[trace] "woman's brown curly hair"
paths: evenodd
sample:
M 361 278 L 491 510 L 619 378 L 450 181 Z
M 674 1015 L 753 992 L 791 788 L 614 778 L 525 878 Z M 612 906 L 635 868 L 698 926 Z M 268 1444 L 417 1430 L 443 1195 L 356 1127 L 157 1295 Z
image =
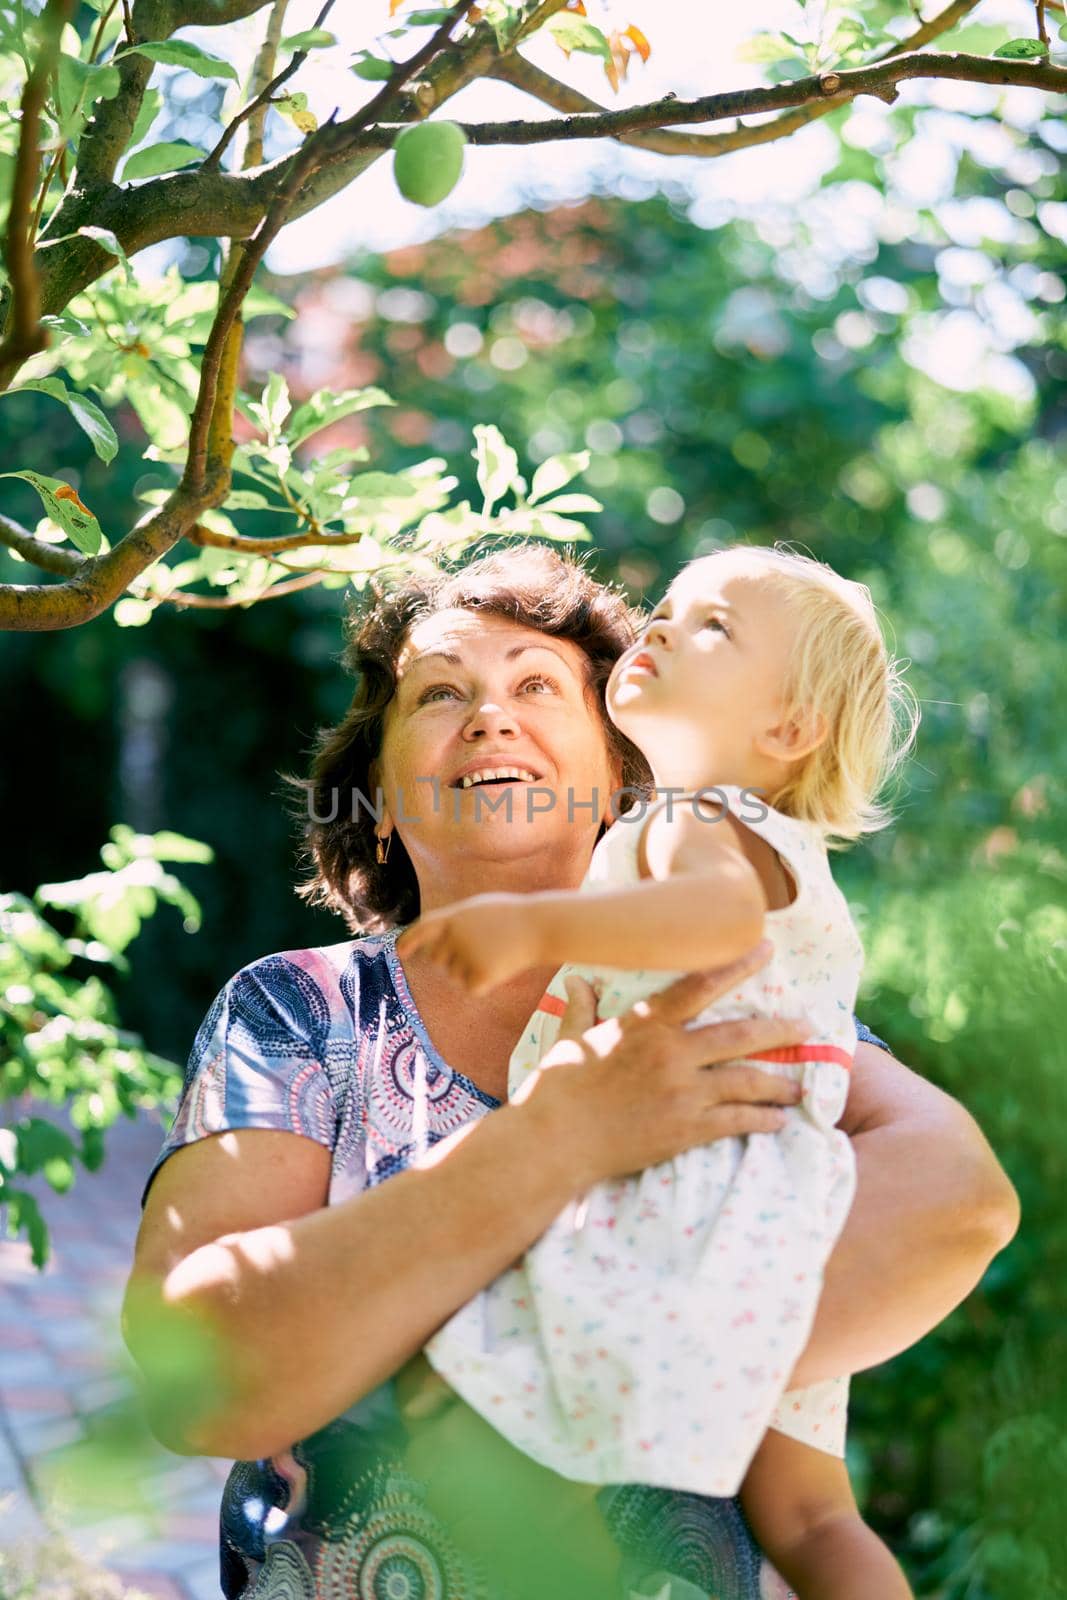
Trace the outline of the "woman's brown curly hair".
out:
M 541 544 L 524 544 L 489 553 L 457 571 L 414 576 L 390 587 L 379 584 L 349 608 L 342 664 L 358 681 L 350 707 L 339 725 L 317 731 L 309 777 L 302 779 L 282 773 L 283 781 L 299 788 L 305 798 L 296 816 L 302 836 L 301 858 L 314 870 L 295 890 L 307 903 L 340 912 L 352 932 L 376 932 L 413 920 L 419 912 L 418 886 L 409 856 L 395 833 L 386 866 L 376 863 L 373 813 L 356 798 L 373 794 L 370 769 L 380 753 L 386 709 L 396 690 L 398 659 L 415 622 L 452 608 L 483 612 L 576 644 L 589 659 L 589 688 L 595 689 L 610 749 L 620 758 L 624 785 L 642 789 L 651 781 L 644 759 L 608 720 L 603 697 L 611 668 L 635 637 L 638 615 L 621 594 L 596 581 L 577 561 Z

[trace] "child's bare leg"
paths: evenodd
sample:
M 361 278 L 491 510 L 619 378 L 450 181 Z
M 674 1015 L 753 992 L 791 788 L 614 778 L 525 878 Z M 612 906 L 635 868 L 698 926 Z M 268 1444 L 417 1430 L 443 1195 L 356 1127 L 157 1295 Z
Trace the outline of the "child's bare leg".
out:
M 881 1539 L 864 1523 L 857 1508 L 843 1461 L 770 1429 L 765 1436 L 742 1485 L 741 1500 L 759 1547 L 802 1600 L 913 1600 L 912 1592 L 900 1567 Z

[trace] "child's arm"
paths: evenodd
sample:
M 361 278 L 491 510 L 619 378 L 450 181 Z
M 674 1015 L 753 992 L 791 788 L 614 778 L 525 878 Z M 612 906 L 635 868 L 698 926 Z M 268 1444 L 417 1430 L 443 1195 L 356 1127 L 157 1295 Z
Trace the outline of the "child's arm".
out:
M 534 918 L 540 923 L 544 959 L 630 969 L 639 968 L 696 970 L 718 966 L 741 956 L 761 940 L 768 899 L 749 852 L 762 841 L 727 814 L 716 821 L 713 812 L 699 818 L 687 806 L 668 818 L 666 808 L 652 814 L 640 843 L 641 882 L 636 885 L 572 894 L 553 892 L 532 895 Z
M 642 883 L 599 891 L 480 896 L 441 911 L 428 913 L 402 935 L 396 949 L 403 960 L 421 950 L 478 994 L 520 971 L 548 964 L 583 963 L 628 969 L 695 970 L 720 966 L 751 950 L 761 939 L 768 898 L 764 883 L 772 851 L 762 840 L 727 815 L 717 822 L 708 814 L 698 818 L 687 806 L 668 819 L 664 809 L 652 815 L 641 842 Z
M 745 1515 L 763 1552 L 801 1600 L 913 1600 L 913 1593 L 899 1565 L 881 1539 L 863 1521 L 856 1506 L 844 1461 L 770 1429 L 763 1439 L 742 1485 L 741 1498 Z

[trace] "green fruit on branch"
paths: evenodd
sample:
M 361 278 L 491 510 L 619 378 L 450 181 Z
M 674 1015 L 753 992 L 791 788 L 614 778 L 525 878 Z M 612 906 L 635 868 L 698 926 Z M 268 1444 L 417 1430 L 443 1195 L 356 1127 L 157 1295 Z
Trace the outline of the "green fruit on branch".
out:
M 457 124 L 445 121 L 431 121 L 417 124 L 403 131 L 394 145 L 394 168 L 396 183 L 402 195 L 411 202 L 428 207 L 438 205 L 454 188 L 462 172 L 466 135 Z

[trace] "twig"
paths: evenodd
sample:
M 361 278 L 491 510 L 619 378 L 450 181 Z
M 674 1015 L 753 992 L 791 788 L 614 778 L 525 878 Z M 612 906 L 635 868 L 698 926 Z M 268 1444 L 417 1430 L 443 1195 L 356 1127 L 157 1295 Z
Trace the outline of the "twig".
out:
M 1050 49 L 1051 41 L 1047 28 L 1045 14 L 1046 0 L 1036 0 L 1036 16 L 1039 41 L 1045 46 L 1046 50 Z
M 390 77 L 370 102 L 347 123 L 337 125 L 351 131 L 356 126 L 369 127 L 377 120 L 398 89 L 411 80 L 450 42 L 452 29 L 472 8 L 475 0 L 458 0 L 447 18 L 418 52 L 406 61 L 397 64 Z
M 206 528 L 202 523 L 198 523 L 185 534 L 190 543 L 204 547 L 228 549 L 247 554 L 270 555 L 276 552 L 328 545 L 347 546 L 358 543 L 362 536 L 360 533 L 300 533 L 280 536 L 276 538 L 227 534 Z
M 112 0 L 106 12 L 101 14 L 100 19 L 93 40 L 88 60 L 90 64 L 95 62 L 101 43 L 104 31 L 115 9 L 118 0 Z
M 288 65 L 256 93 L 253 98 L 230 122 L 215 146 L 200 164 L 200 170 L 217 170 L 224 154 L 241 124 L 247 119 L 254 118 L 259 111 L 264 113 L 276 90 L 294 74 L 307 58 L 308 51 L 298 51 Z M 250 128 L 245 160 L 241 163 L 244 171 L 262 163 L 262 120 L 257 127 Z M 255 83 L 258 79 L 261 64 L 268 58 L 272 65 L 277 41 L 272 41 L 269 34 L 257 59 Z M 326 0 L 313 26 L 320 27 L 332 8 L 335 0 Z M 272 15 L 272 26 L 276 16 L 280 24 L 288 0 L 279 0 Z
M 823 98 L 815 103 L 796 108 L 755 126 L 739 122 L 733 130 L 709 134 L 689 133 L 671 129 L 650 130 L 620 136 L 620 142 L 656 153 L 711 158 L 737 150 L 770 143 L 789 136 L 837 108 L 836 100 Z M 551 76 L 515 52 L 500 60 L 491 75 L 522 90 L 561 113 L 605 112 L 608 108 Z M 977 6 L 979 0 L 956 0 L 907 37 L 893 44 L 892 55 L 918 49 L 951 28 Z M 873 60 L 886 60 L 891 52 L 884 52 Z
M 40 118 L 47 95 L 49 79 L 59 56 L 62 32 L 76 0 L 48 0 L 40 19 L 41 44 L 21 99 L 21 123 L 4 248 L 4 261 L 11 286 L 10 324 L 0 346 L 0 389 L 5 388 L 25 360 L 48 346 L 48 334 L 40 325 L 40 290 L 33 250 L 34 193 L 39 163 L 37 141 Z
M 61 143 L 56 152 L 47 170 L 41 185 L 30 226 L 30 238 L 35 241 L 41 216 L 51 184 L 57 170 L 63 162 L 65 154 L 65 145 Z
M 225 370 L 227 383 L 236 386 L 236 351 L 230 335 L 258 264 L 287 217 L 290 206 L 306 179 L 337 152 L 336 111 L 320 129 L 306 138 L 269 207 L 265 217 L 249 241 L 241 247 L 240 260 L 233 273 L 232 282 L 221 302 L 202 357 L 201 383 L 191 423 L 189 453 L 181 487 L 198 498 L 205 494 L 209 427 L 213 421 L 220 371 Z M 394 94 L 448 43 L 453 26 L 470 10 L 473 0 L 458 0 L 447 20 L 415 55 L 399 65 L 370 103 L 343 125 L 346 139 L 368 127 Z
M 337 569 L 324 568 L 310 570 L 300 577 L 283 581 L 256 595 L 233 598 L 221 598 L 179 593 L 160 597 L 161 602 L 173 604 L 181 608 L 192 607 L 210 609 L 227 609 L 250 605 L 315 586 L 324 573 L 333 572 Z
M 203 353 L 200 384 L 191 422 L 189 451 L 182 485 L 198 498 L 205 494 L 209 428 L 215 411 L 216 395 L 229 336 L 262 257 L 284 223 L 291 202 L 301 185 L 324 156 L 322 135 L 333 127 L 333 118 L 318 133 L 308 136 L 254 235 L 241 248 L 230 286 L 221 300 Z M 227 382 L 236 384 L 236 362 L 231 350 L 225 374 Z

